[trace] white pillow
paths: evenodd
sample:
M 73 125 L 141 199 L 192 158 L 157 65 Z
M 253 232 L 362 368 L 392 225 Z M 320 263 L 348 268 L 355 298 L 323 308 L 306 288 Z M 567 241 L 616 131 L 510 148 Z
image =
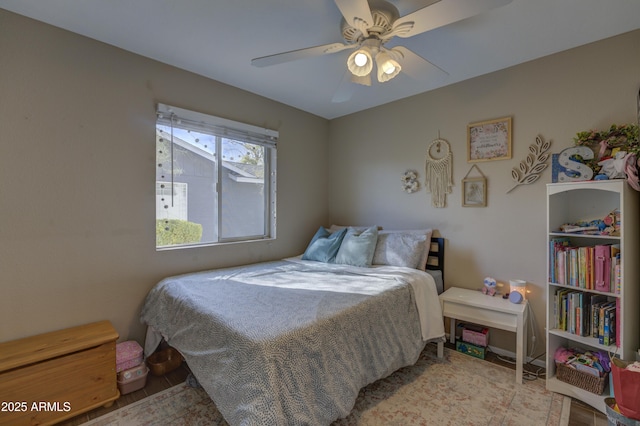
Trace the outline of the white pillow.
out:
M 424 271 L 428 256 L 432 231 L 431 229 L 423 230 L 391 231 L 379 231 L 377 243 L 373 258 L 372 264 L 377 265 L 402 266 L 418 269 Z
M 336 225 L 334 224 L 330 226 L 329 231 L 330 232 L 332 233 L 346 228 L 352 228 L 358 231 L 362 232 L 370 228 L 375 226 L 376 227 L 378 231 L 382 229 L 382 227 L 373 225 L 369 226 L 354 226 L 348 225 L 350 226 Z

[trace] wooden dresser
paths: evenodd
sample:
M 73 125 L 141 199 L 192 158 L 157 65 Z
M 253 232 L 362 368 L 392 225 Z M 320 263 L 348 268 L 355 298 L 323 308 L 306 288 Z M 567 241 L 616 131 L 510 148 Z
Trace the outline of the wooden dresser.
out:
M 101 406 L 110 406 L 119 396 L 116 379 L 116 341 L 119 335 L 108 320 L 11 341 L 0 344 L 0 419 L 0 425 L 49 425 Z

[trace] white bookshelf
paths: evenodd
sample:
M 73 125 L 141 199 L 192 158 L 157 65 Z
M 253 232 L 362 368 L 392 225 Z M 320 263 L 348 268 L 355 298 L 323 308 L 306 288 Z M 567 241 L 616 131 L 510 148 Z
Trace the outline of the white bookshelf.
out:
M 550 241 L 555 238 L 569 237 L 571 246 L 593 246 L 603 244 L 616 244 L 620 246 L 621 262 L 620 274 L 621 282 L 619 294 L 614 291 L 604 292 L 551 282 L 548 277 L 547 291 L 546 346 L 547 390 L 559 393 L 578 399 L 605 413 L 606 409 L 604 398 L 612 394 L 608 381 L 603 394 L 599 395 L 561 381 L 556 378 L 556 370 L 554 355 L 558 347 L 564 347 L 605 350 L 625 360 L 633 360 L 640 344 L 640 216 L 640 193 L 634 190 L 623 180 L 576 182 L 547 184 L 547 276 L 550 277 L 551 255 Z M 602 294 L 612 299 L 620 298 L 619 323 L 619 343 L 607 346 L 600 344 L 597 338 L 582 336 L 555 328 L 554 296 L 558 290 L 564 288 L 581 291 L 588 295 L 595 294 Z M 586 220 L 601 219 L 616 208 L 620 208 L 620 236 L 571 234 L 558 232 L 561 225 Z

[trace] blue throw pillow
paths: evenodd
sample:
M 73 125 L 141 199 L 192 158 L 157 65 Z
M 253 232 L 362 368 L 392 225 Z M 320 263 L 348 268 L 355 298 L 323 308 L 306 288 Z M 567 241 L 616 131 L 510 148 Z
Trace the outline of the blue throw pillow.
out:
M 343 240 L 336 257 L 335 263 L 352 265 L 354 266 L 367 267 L 371 266 L 375 250 L 378 237 L 378 231 L 376 225 L 363 231 L 353 228 L 349 228 Z
M 343 239 L 347 231 L 347 229 L 331 233 L 324 227 L 320 227 L 309 244 L 302 257 L 303 260 L 310 260 L 328 263 L 332 263 L 335 259 Z

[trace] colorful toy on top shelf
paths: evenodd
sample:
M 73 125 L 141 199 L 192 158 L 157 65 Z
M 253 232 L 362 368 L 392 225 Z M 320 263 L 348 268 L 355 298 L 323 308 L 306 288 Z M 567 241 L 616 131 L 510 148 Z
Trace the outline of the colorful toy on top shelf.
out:
M 620 125 L 612 124 L 609 129 L 600 131 L 593 130 L 578 132 L 574 138 L 575 147 L 567 149 L 572 150 L 579 148 L 589 148 L 590 152 L 573 162 L 579 168 L 589 167 L 595 175 L 605 176 L 610 179 L 619 178 L 626 179 L 627 183 L 636 191 L 640 191 L 640 184 L 638 173 L 640 147 L 639 126 L 635 124 L 624 124 Z M 568 179 L 572 180 L 582 180 L 580 179 Z
M 601 168 L 600 175 L 604 174 L 608 179 L 622 179 L 626 178 L 626 157 L 627 153 L 616 148 L 612 152 L 611 156 L 604 157 L 597 163 Z
M 620 209 L 615 209 L 604 217 L 605 218 L 586 221 L 581 221 L 574 223 L 568 223 L 560 226 L 560 231 L 565 233 L 599 235 L 620 236 Z
M 483 294 L 487 294 L 488 295 L 493 296 L 497 293 L 496 292 L 497 283 L 495 279 L 490 277 L 486 277 L 484 280 L 484 286 L 482 289 Z

